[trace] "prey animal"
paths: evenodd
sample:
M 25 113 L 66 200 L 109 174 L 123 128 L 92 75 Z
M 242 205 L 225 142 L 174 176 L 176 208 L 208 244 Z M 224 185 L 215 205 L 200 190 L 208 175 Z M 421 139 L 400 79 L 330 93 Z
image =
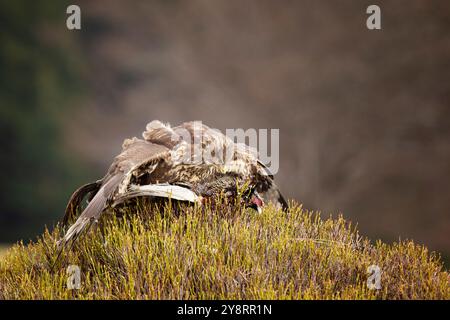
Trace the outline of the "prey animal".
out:
M 85 198 L 90 201 L 60 241 L 63 245 L 76 239 L 82 232 L 99 219 L 103 212 L 134 198 L 143 197 L 153 199 L 170 198 L 174 200 L 197 204 L 201 206 L 220 194 L 232 199 L 237 197 L 239 187 L 244 187 L 243 196 L 244 205 L 261 212 L 263 206 L 269 202 L 286 210 L 287 204 L 266 166 L 258 160 L 256 152 L 245 145 L 236 143 L 231 139 L 217 130 L 212 129 L 200 122 L 187 122 L 175 127 L 156 120 L 149 123 L 143 133 L 143 139 L 134 138 L 125 140 L 122 146 L 122 151 L 114 160 L 106 174 L 102 179 L 82 186 L 73 193 L 67 205 L 63 223 L 67 225 L 71 221 L 75 220 L 77 212 L 81 211 L 82 203 Z

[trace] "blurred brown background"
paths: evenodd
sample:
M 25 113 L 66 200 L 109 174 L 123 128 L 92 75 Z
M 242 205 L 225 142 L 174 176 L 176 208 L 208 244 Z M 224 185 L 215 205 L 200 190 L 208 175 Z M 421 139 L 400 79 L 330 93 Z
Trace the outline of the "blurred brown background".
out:
M 125 137 L 140 136 L 147 122 L 157 119 L 174 124 L 190 120 L 201 120 L 214 128 L 280 128 L 280 169 L 276 179 L 287 197 L 303 203 L 306 208 L 321 210 L 325 214 L 343 212 L 345 217 L 358 224 L 362 233 L 374 239 L 389 241 L 410 238 L 450 256 L 450 1 L 330 1 L 76 1 L 82 12 L 82 31 L 68 31 L 65 25 L 67 2 L 43 1 L 33 9 L 40 16 L 32 25 L 9 18 L 10 23 L 25 32 L 3 33 L 20 42 L 24 34 L 30 34 L 32 50 L 48 50 L 31 59 L 45 59 L 52 69 L 56 63 L 62 66 L 53 78 L 54 86 L 48 85 L 46 68 L 32 73 L 38 86 L 33 91 L 40 99 L 34 112 L 44 119 L 52 117 L 52 129 L 46 137 L 59 137 L 53 142 L 43 137 L 36 144 L 50 143 L 66 161 L 60 175 L 45 183 L 48 209 L 40 221 L 50 224 L 63 215 L 64 203 L 80 182 L 101 178 Z M 30 217 L 39 203 L 24 209 L 20 202 L 10 202 L 3 211 L 3 224 L 12 226 L 2 241 L 14 240 L 39 233 L 43 228 Z M 366 28 L 366 7 L 371 4 L 380 5 L 382 12 L 382 30 L 372 32 Z M 39 187 L 51 168 L 44 157 L 33 157 L 33 161 L 44 162 L 41 180 L 29 173 L 16 185 L 19 189 L 27 180 Z M 7 5 L 9 17 L 30 9 L 25 1 L 22 5 Z M 16 163 L 17 159 L 30 154 L 4 155 L 2 161 Z M 34 115 L 24 111 L 22 116 L 36 122 Z M 24 95 L 19 80 L 16 95 Z M 3 62 L 6 66 L 15 55 L 11 54 Z M 23 71 L 22 77 L 30 79 L 29 73 Z M 11 104 L 3 103 L 2 108 L 12 108 Z M 26 110 L 26 102 L 16 104 Z M 1 76 L 9 83 L 6 73 Z

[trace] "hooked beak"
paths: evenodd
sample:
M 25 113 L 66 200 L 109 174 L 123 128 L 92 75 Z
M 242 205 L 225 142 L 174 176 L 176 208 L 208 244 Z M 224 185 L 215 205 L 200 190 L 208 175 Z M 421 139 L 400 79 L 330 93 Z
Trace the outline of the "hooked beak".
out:
M 262 208 L 258 206 L 257 205 L 257 210 L 258 214 L 261 214 L 262 212 Z

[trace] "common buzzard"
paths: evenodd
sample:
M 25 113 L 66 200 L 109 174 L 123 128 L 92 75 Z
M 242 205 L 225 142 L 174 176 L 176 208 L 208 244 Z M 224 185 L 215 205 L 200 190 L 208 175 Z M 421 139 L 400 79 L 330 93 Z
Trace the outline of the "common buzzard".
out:
M 267 168 L 259 161 L 255 152 L 245 145 L 237 144 L 225 135 L 199 122 L 187 122 L 174 127 L 156 120 L 149 123 L 143 133 L 143 139 L 134 138 L 124 140 L 122 151 L 114 160 L 105 176 L 100 180 L 84 185 L 74 192 L 68 203 L 63 223 L 67 224 L 74 218 L 84 198 L 88 197 L 89 203 L 75 222 L 68 230 L 61 242 L 65 244 L 74 239 L 93 222 L 98 220 L 104 211 L 135 197 L 165 198 L 201 204 L 221 193 L 229 197 L 236 196 L 236 189 L 239 184 L 247 187 L 246 205 L 260 211 L 264 203 L 271 202 L 286 210 L 288 205 L 280 192 Z

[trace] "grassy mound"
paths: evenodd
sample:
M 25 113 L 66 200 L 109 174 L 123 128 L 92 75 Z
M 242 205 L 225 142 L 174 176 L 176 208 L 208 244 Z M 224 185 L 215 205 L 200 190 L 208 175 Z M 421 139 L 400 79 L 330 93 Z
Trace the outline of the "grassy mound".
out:
M 322 219 L 318 213 L 307 212 L 295 204 L 288 214 L 269 207 L 260 215 L 251 210 L 201 210 L 188 207 L 176 216 L 169 207 L 161 210 L 140 208 L 126 219 L 106 218 L 101 221 L 102 228 L 96 228 L 83 237 L 54 264 L 57 254 L 56 241 L 63 231 L 58 228 L 45 234 L 35 243 L 25 245 L 20 243 L 11 248 L 0 261 L 0 299 L 235 299 L 450 299 L 449 274 L 444 271 L 438 256 L 410 241 L 389 245 L 379 242 L 371 244 L 368 239 L 359 236 L 357 230 L 341 217 Z M 81 273 L 81 287 L 77 290 L 67 288 L 67 268 L 70 264 L 79 266 Z M 366 283 L 371 275 L 366 269 L 372 265 L 376 265 L 381 269 L 380 289 L 370 289 Z

